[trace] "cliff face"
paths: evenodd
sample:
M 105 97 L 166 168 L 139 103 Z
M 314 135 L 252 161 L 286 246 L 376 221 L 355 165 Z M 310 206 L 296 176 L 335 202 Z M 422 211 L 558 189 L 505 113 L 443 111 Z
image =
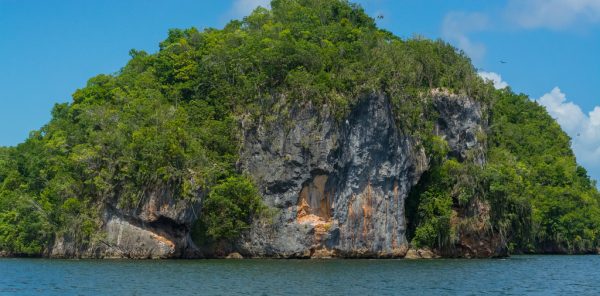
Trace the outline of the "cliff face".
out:
M 383 95 L 375 95 L 364 99 L 351 113 L 349 117 L 338 124 L 328 110 L 309 106 L 293 111 L 290 129 L 279 123 L 259 126 L 247 132 L 242 157 L 242 166 L 256 181 L 268 205 L 281 211 L 273 223 L 256 223 L 242 246 L 244 253 L 255 256 L 305 257 L 325 253 L 347 256 L 383 256 L 402 255 L 406 250 L 404 210 L 404 198 L 427 165 L 426 157 L 409 138 L 402 134 L 395 122 L 389 101 Z
M 257 221 L 240 246 L 240 252 L 250 256 L 299 257 L 341 256 L 346 257 L 404 257 L 409 248 L 406 233 L 407 228 L 405 201 L 410 191 L 429 167 L 430 158 L 415 138 L 405 134 L 396 122 L 389 99 L 382 95 L 373 95 L 363 99 L 345 120 L 336 121 L 328 109 L 307 105 L 292 112 L 291 126 L 286 126 L 281 122 L 262 124 L 247 130 L 241 159 L 243 169 L 254 177 L 267 204 L 280 211 L 273 221 Z M 441 92 L 433 92 L 433 105 L 439 115 L 435 132 L 449 143 L 450 154 L 462 161 L 470 154 L 474 155 L 474 162 L 484 164 L 484 144 L 477 140 L 477 133 L 484 133 L 485 125 L 480 104 L 470 99 Z M 502 254 L 503 246 L 490 234 L 477 230 L 468 235 L 478 235 L 477 246 L 467 240 L 460 242 L 461 248 L 453 252 L 451 256 L 493 256 Z M 486 204 L 473 204 L 469 216 L 475 216 L 482 221 L 490 218 L 485 215 Z
M 198 191 L 198 197 L 195 201 L 175 200 L 168 188 L 157 188 L 148 191 L 139 206 L 135 209 L 119 207 L 118 198 L 108 199 L 103 206 L 104 210 L 102 217 L 102 231 L 87 249 L 78 248 L 71 237 L 59 236 L 49 253 L 49 257 L 62 258 L 133 258 L 137 259 L 194 257 L 196 249 L 190 237 L 190 229 L 193 222 L 197 219 L 203 193 Z
M 430 157 L 416 138 L 406 134 L 396 121 L 390 100 L 380 93 L 365 97 L 343 120 L 336 119 L 328 107 L 308 104 L 296 108 L 289 113 L 290 118 L 279 118 L 276 122 L 250 124 L 242 122 L 244 134 L 239 166 L 256 181 L 265 204 L 273 209 L 269 218 L 255 219 L 250 230 L 231 248 L 223 249 L 199 250 L 190 239 L 191 224 L 198 218 L 202 199 L 200 191 L 194 202 L 173 199 L 166 188 L 159 188 L 148 192 L 136 210 L 118 208 L 117 198 L 109 199 L 104 208 L 102 237 L 87 250 L 76 250 L 66 237 L 61 237 L 56 241 L 50 255 L 56 257 L 168 258 L 185 257 L 225 256 L 229 252 L 235 251 L 250 257 L 308 258 L 317 257 L 404 257 L 409 250 L 405 201 L 410 192 L 430 166 Z M 471 99 L 442 92 L 432 92 L 432 104 L 439 115 L 433 132 L 448 142 L 449 155 L 466 162 L 467 155 L 473 155 L 470 161 L 483 165 L 485 146 L 476 137 L 486 129 L 480 104 Z M 482 227 L 461 235 L 456 247 L 448 256 L 486 257 L 502 255 L 505 247 L 493 234 Z M 488 218 L 486 204 L 479 202 L 471 205 L 454 219 L 456 223 L 465 217 L 477 218 L 483 225 Z M 411 251 L 411 257 L 422 252 Z

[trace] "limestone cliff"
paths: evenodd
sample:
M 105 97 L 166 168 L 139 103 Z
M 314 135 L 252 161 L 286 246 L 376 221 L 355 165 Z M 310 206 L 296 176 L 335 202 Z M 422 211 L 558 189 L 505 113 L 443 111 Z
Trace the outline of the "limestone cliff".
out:
M 57 258 L 131 258 L 136 259 L 194 257 L 196 248 L 190 238 L 190 227 L 195 220 L 200 209 L 200 204 L 202 193 L 198 191 L 198 199 L 194 201 L 176 200 L 167 188 L 159 188 L 147 192 L 139 206 L 135 209 L 119 207 L 118 198 L 108 199 L 103 206 L 104 212 L 102 216 L 102 232 L 98 234 L 96 239 L 84 249 L 79 248 L 77 244 L 73 243 L 73 238 L 63 236 L 59 236 L 48 255 Z
M 191 225 L 199 216 L 203 193 L 198 191 L 198 198 L 193 201 L 175 200 L 164 187 L 149 191 L 136 209 L 120 208 L 116 197 L 105 202 L 103 220 L 103 233 L 98 241 L 86 250 L 77 250 L 64 236 L 57 239 L 50 253 L 53 257 L 171 258 L 186 257 L 224 257 L 230 252 L 236 251 L 247 257 L 305 258 L 316 257 L 404 257 L 409 250 L 405 201 L 411 191 L 430 166 L 430 157 L 417 138 L 411 135 L 398 123 L 389 99 L 384 94 L 373 94 L 362 99 L 346 118 L 335 118 L 327 106 L 316 106 L 309 103 L 294 108 L 287 118 L 268 123 L 260 122 L 250 123 L 240 120 L 243 136 L 239 165 L 240 169 L 251 176 L 258 186 L 265 204 L 273 209 L 271 217 L 254 221 L 250 230 L 231 247 L 203 250 L 194 245 L 190 237 Z M 469 98 L 440 91 L 432 91 L 431 101 L 438 117 L 433 132 L 449 143 L 449 155 L 465 162 L 471 154 L 470 160 L 482 165 L 485 161 L 485 143 L 478 141 L 477 133 L 484 133 L 487 126 L 480 103 Z M 442 254 L 448 256 L 485 257 L 504 255 L 506 246 L 492 232 L 482 227 L 461 234 L 455 248 Z M 483 226 L 488 219 L 489 206 L 478 200 L 455 215 L 454 224 L 465 218 L 477 219 Z
M 327 107 L 307 105 L 296 109 L 291 115 L 293 124 L 287 128 L 283 123 L 259 124 L 246 132 L 241 160 L 243 169 L 256 179 L 267 205 L 279 209 L 279 214 L 273 222 L 258 221 L 240 245 L 241 252 L 249 256 L 298 257 L 340 256 L 345 257 L 403 257 L 409 248 L 406 233 L 405 201 L 411 189 L 429 167 L 429 157 L 417 139 L 405 133 L 396 121 L 390 102 L 384 95 L 376 94 L 364 98 L 344 120 L 336 121 Z M 450 146 L 450 154 L 462 160 L 470 153 L 475 155 L 474 161 L 484 164 L 485 145 L 477 140 L 477 133 L 483 133 L 486 127 L 480 104 L 466 97 L 432 91 L 433 104 L 439 116 L 435 130 Z M 499 256 L 503 247 L 496 241 L 490 241 L 478 246 L 470 246 L 471 251 L 455 252 L 453 256 Z M 484 220 L 484 210 L 472 214 Z M 483 253 L 471 249 L 486 249 Z M 485 237 L 490 234 L 476 234 Z

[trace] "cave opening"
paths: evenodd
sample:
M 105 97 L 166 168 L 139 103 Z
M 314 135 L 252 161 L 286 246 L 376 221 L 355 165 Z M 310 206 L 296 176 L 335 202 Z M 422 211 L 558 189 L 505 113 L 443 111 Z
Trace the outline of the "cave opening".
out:
M 416 185 L 412 187 L 405 201 L 405 208 L 406 230 L 406 238 L 408 242 L 411 242 L 415 235 L 416 230 L 420 222 L 419 219 L 418 210 L 421 200 L 421 195 L 426 192 L 429 187 L 432 181 L 432 175 L 429 170 L 424 172 Z

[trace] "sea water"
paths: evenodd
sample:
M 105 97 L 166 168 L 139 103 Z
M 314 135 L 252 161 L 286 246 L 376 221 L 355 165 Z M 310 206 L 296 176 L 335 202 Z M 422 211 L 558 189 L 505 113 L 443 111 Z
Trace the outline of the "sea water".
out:
M 411 260 L 199 260 L 162 260 L 150 261 L 102 260 L 0 259 L 0 295 L 304 295 L 530 295 L 600 295 L 600 256 L 591 255 L 587 256 L 515 256 L 505 259 L 465 260 L 461 259 Z

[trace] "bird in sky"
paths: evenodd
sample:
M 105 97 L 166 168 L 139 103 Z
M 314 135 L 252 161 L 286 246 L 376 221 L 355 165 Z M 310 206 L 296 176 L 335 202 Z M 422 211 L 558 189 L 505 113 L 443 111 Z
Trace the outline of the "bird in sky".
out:
M 377 19 L 384 19 L 384 15 L 383 14 L 379 14 L 377 17 Z
M 500 63 L 503 64 L 507 64 L 507 62 L 503 60 L 500 60 Z

